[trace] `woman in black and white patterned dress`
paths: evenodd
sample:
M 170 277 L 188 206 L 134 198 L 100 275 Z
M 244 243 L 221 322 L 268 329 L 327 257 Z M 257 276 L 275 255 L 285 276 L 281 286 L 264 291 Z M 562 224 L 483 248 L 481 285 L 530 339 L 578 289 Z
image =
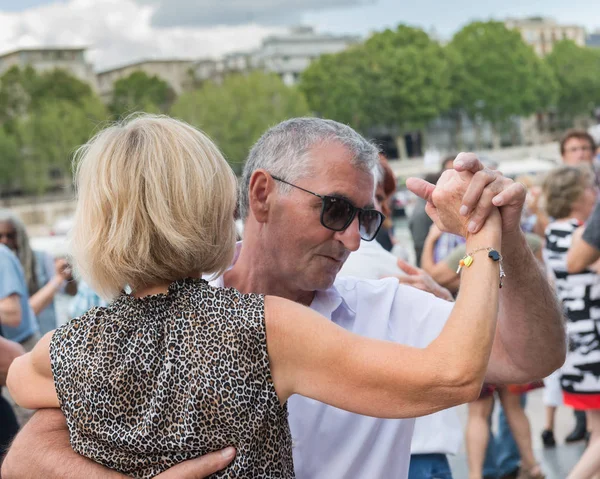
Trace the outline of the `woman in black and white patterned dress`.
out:
M 569 348 L 566 361 L 561 371 L 561 384 L 565 404 L 575 409 L 587 411 L 588 423 L 592 430 L 592 441 L 588 449 L 569 477 L 591 477 L 600 470 L 600 275 L 588 269 L 576 274 L 568 274 L 566 264 L 566 258 L 575 230 L 587 220 L 593 209 L 597 195 L 591 176 L 587 170 L 574 167 L 562 167 L 549 173 L 544 182 L 543 190 L 548 216 L 558 219 L 551 222 L 545 230 L 546 244 L 544 250 L 544 260 L 554 273 L 556 280 L 556 288 L 567 317 L 567 330 L 569 338 Z

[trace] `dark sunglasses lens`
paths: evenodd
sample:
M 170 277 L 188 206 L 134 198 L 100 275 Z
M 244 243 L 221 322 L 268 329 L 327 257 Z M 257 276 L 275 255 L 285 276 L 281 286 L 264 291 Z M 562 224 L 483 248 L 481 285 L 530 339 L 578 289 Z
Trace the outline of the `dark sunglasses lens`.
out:
M 323 200 L 323 209 L 322 220 L 324 226 L 333 230 L 340 231 L 347 227 L 348 220 L 351 218 L 354 208 L 349 202 L 341 198 L 329 197 L 325 197 Z
M 359 218 L 359 222 L 360 234 L 361 238 L 369 241 L 373 239 L 376 235 L 379 229 L 383 219 L 381 214 L 375 210 L 365 210 L 360 213 Z

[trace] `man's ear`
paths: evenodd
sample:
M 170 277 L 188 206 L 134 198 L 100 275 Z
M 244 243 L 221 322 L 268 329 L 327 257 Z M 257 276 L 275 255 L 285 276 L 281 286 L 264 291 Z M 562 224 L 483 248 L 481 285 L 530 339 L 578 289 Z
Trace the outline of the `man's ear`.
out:
M 270 200 L 274 191 L 275 183 L 271 175 L 262 169 L 255 170 L 250 178 L 249 187 L 249 209 L 256 220 L 260 223 L 264 223 L 267 222 L 270 205 Z

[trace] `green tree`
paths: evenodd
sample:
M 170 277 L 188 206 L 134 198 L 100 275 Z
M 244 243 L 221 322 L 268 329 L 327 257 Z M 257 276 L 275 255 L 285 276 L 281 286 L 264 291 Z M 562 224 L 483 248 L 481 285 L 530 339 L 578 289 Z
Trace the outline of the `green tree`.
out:
M 235 171 L 239 173 L 251 146 L 269 127 L 288 118 L 308 115 L 309 109 L 303 95 L 298 91 L 285 85 L 277 75 L 257 72 L 246 75 L 233 75 L 226 78 L 221 85 L 210 82 L 206 83 L 198 90 L 182 94 L 173 106 L 172 115 L 188 122 L 206 132 L 219 146 Z
M 499 132 L 512 116 L 525 116 L 544 109 L 550 104 L 555 94 L 554 90 L 555 86 L 551 73 L 537 56 L 531 47 L 526 45 L 517 31 L 507 29 L 503 23 L 492 21 L 471 23 L 458 32 L 447 47 L 449 54 L 457 61 L 451 62 L 453 68 L 451 74 L 452 82 L 453 106 L 466 112 L 477 123 L 480 118 L 489 121 L 493 129 L 495 147 L 499 146 Z
M 38 105 L 48 99 L 65 100 L 80 105 L 88 98 L 94 96 L 90 85 L 73 76 L 69 72 L 59 69 L 52 70 L 41 73 L 36 72 L 32 67 L 21 69 L 15 66 L 8 70 L 0 79 L 0 122 L 5 123 L 27 114 L 36 109 Z
M 449 107 L 451 96 L 449 90 L 449 65 L 443 48 L 421 29 L 400 25 L 394 30 L 387 30 L 373 35 L 363 45 L 354 47 L 338 54 L 324 56 L 314 61 L 302 75 L 300 87 L 307 97 L 310 107 L 323 116 L 345 122 L 364 132 L 373 127 L 382 127 L 395 131 L 398 136 L 407 131 L 422 128 Z
M 347 124 L 359 130 L 370 128 L 373 119 L 369 117 L 370 111 L 366 106 L 367 100 L 365 90 L 368 86 L 369 68 L 368 51 L 361 45 L 347 49 L 339 53 L 323 55 L 313 62 L 309 66 L 302 74 L 299 88 L 304 94 L 312 111 L 318 116 L 332 119 Z
M 554 45 L 553 51 L 546 58 L 547 64 L 553 72 L 558 82 L 558 99 L 556 106 L 559 114 L 565 122 L 564 126 L 570 124 L 575 117 L 582 114 L 587 114 L 600 103 L 600 52 L 586 47 L 580 47 L 570 40 L 564 40 Z
M 30 191 L 40 194 L 44 193 L 50 185 L 50 178 L 62 177 L 64 185 L 68 185 L 71 181 L 71 165 L 73 154 L 79 146 L 86 142 L 98 127 L 107 117 L 106 108 L 96 96 L 89 96 L 81 99 L 79 104 L 66 100 L 60 100 L 49 99 L 39 104 L 34 113 L 22 120 L 19 125 L 19 130 L 22 141 L 23 153 L 24 186 Z
M 8 132 L 14 132 L 16 123 L 19 118 L 29 113 L 32 100 L 33 92 L 37 89 L 36 84 L 39 80 L 39 76 L 32 67 L 28 67 L 22 70 L 15 65 L 0 77 L 0 122 Z
M 110 109 L 113 114 L 120 117 L 138 111 L 143 111 L 151 113 L 166 113 L 169 109 L 175 100 L 176 96 L 169 84 L 157 76 L 150 76 L 141 71 L 137 71 L 126 77 L 115 82 L 114 87 L 112 100 L 110 104 Z
M 39 73 L 29 67 L 24 69 L 14 68 L 7 71 L 0 79 L 0 127 L 10 140 L 4 140 L 7 156 L 14 159 L 11 182 L 17 183 L 28 191 L 42 194 L 51 184 L 52 176 L 55 180 L 62 176 L 66 185 L 70 178 L 70 163 L 73 151 L 88 139 L 95 126 L 109 117 L 105 107 L 89 85 L 74 77 L 65 71 L 55 70 Z
M 16 186 L 16 184 L 21 177 L 20 165 L 19 161 L 20 157 L 20 153 L 17 140 L 15 136 L 6 132 L 4 128 L 0 127 L 0 191 L 9 190 L 9 191 Z
M 87 83 L 75 77 L 65 70 L 59 69 L 54 69 L 38 75 L 37 79 L 33 82 L 32 99 L 32 108 L 36 108 L 41 103 L 49 99 L 56 100 L 64 100 L 82 106 L 89 98 L 94 96 L 91 86 Z

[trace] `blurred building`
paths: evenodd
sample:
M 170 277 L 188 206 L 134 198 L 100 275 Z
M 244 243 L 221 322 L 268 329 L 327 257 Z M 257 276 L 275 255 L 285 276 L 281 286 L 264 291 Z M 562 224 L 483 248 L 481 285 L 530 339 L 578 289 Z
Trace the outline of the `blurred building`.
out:
M 300 75 L 308 66 L 311 61 L 324 54 L 330 54 L 339 52 L 362 40 L 357 36 L 340 36 L 316 33 L 312 27 L 297 27 L 291 29 L 289 33 L 266 38 L 259 49 L 249 52 L 237 52 L 226 55 L 220 60 L 199 60 L 194 67 L 195 76 L 198 81 L 211 80 L 220 81 L 224 75 L 232 73 L 241 73 L 253 70 L 260 70 L 275 73 L 281 77 L 285 84 L 290 85 L 297 83 Z
M 548 54 L 552 51 L 554 44 L 562 40 L 567 39 L 574 41 L 578 46 L 585 46 L 586 42 L 586 33 L 584 27 L 577 25 L 561 25 L 552 19 L 541 17 L 532 17 L 523 19 L 507 19 L 505 22 L 506 28 L 519 30 L 525 42 L 532 46 L 539 56 L 544 56 Z
M 15 66 L 22 68 L 29 66 L 38 71 L 46 71 L 56 69 L 63 69 L 79 79 L 90 84 L 95 90 L 97 86 L 95 73 L 92 65 L 86 62 L 85 55 L 86 48 L 45 48 L 26 48 L 13 51 L 0 55 L 0 75 Z
M 290 85 L 297 83 L 300 75 L 313 60 L 324 54 L 330 54 L 337 53 L 361 41 L 359 36 L 340 36 L 316 33 L 312 27 L 298 27 L 291 30 L 289 34 L 272 36 L 265 39 L 261 48 L 252 55 L 252 62 L 254 66 L 262 68 L 267 71 L 276 73 L 281 77 L 285 84 Z
M 193 74 L 195 62 L 191 60 L 171 59 L 164 59 L 160 60 L 145 60 L 104 71 L 97 74 L 98 91 L 102 99 L 107 102 L 111 100 L 115 82 L 130 75 L 135 72 L 141 71 L 150 76 L 156 76 L 168 83 L 175 93 L 179 94 L 188 88 L 191 84 L 193 80 Z
M 587 39 L 586 44 L 587 47 L 596 48 L 600 48 L 600 30 L 598 30 L 594 33 L 589 35 Z

